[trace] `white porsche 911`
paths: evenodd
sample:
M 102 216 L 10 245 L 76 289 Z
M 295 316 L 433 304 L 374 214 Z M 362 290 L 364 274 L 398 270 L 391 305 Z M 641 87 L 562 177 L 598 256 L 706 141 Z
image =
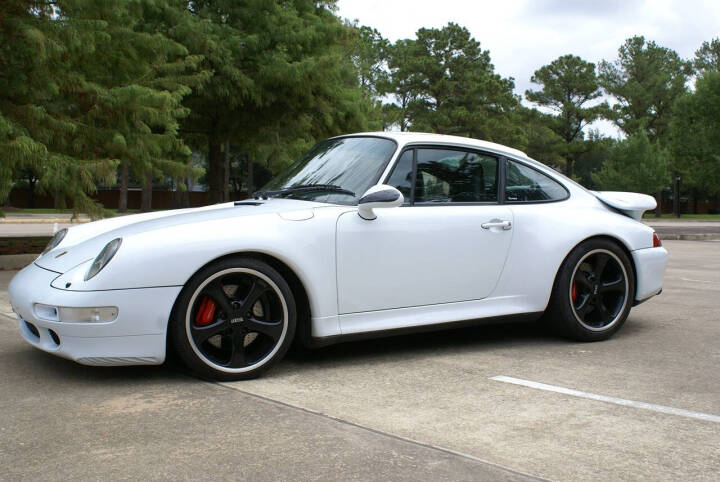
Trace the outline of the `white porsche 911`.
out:
M 294 339 L 310 347 L 347 340 L 501 319 L 542 319 L 560 334 L 581 341 L 605 340 L 623 326 L 632 306 L 660 293 L 668 255 L 654 231 L 639 221 L 644 211 L 656 207 L 654 198 L 634 193 L 591 192 L 519 151 L 493 143 L 441 135 L 383 132 L 336 137 L 321 142 L 250 200 L 192 209 L 158 212 L 105 219 L 58 232 L 42 255 L 14 277 L 8 291 L 23 337 L 36 348 L 89 365 L 161 364 L 170 348 L 198 375 L 227 380 L 255 377 L 281 359 Z

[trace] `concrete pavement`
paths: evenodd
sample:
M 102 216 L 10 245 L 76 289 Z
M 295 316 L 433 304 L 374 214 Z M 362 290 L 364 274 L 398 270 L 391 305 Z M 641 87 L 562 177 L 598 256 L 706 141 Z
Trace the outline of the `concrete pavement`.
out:
M 499 325 L 346 344 L 290 356 L 260 380 L 219 384 L 194 380 L 168 368 L 87 368 L 44 354 L 21 342 L 13 320 L 0 314 L 0 478 L 133 478 L 368 479 L 415 480 L 520 478 L 484 461 L 538 477 L 561 480 L 645 479 L 650 480 L 711 480 L 720 472 L 720 423 L 603 402 L 495 381 L 498 375 L 715 416 L 720 415 L 720 254 L 720 242 L 666 241 L 671 256 L 663 295 L 633 309 L 627 324 L 611 341 L 590 344 L 574 343 L 551 337 L 534 325 Z M 0 292 L 11 274 L 0 272 Z

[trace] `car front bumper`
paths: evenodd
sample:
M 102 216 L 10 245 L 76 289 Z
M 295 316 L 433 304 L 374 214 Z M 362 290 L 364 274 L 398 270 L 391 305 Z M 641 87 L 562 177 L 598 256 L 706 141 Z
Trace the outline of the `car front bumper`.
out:
M 167 325 L 173 305 L 182 286 L 99 291 L 74 291 L 55 288 L 50 285 L 60 274 L 32 264 L 20 271 L 12 280 L 8 290 L 11 306 L 18 317 L 20 333 L 27 342 L 39 349 L 87 365 L 126 365 L 159 364 L 165 360 Z M 79 308 L 92 307 L 118 307 L 117 318 L 106 322 L 69 322 L 48 320 L 38 313 L 37 304 L 55 307 Z
M 660 247 L 649 248 L 632 251 L 632 255 L 636 273 L 636 294 L 635 298 L 636 302 L 642 302 L 653 296 L 659 294 L 662 290 L 664 275 L 668 259 L 668 253 L 664 248 Z

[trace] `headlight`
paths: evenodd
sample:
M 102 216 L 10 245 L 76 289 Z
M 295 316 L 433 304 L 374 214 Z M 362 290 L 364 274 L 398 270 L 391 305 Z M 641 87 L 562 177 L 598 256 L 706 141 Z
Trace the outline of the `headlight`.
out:
M 66 235 L 68 230 L 67 228 L 63 228 L 63 229 L 57 232 L 51 239 L 49 243 L 42 253 L 45 254 L 50 251 L 57 247 L 62 241 Z
M 113 257 L 121 245 L 122 239 L 120 238 L 116 238 L 109 242 L 103 249 L 93 262 L 84 279 L 87 281 L 99 273 Z

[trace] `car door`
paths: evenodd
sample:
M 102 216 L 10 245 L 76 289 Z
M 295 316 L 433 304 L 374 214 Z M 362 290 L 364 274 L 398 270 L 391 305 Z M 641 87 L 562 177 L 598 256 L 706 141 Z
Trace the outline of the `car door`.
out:
M 498 158 L 478 152 L 448 147 L 419 147 L 406 150 L 400 157 L 386 183 L 399 189 L 406 197 L 406 204 L 399 208 L 377 210 L 377 218 L 371 221 L 360 218 L 356 212 L 346 212 L 337 219 L 337 277 L 339 314 L 346 314 L 476 300 L 489 296 L 501 275 L 512 237 L 512 211 L 498 202 Z

